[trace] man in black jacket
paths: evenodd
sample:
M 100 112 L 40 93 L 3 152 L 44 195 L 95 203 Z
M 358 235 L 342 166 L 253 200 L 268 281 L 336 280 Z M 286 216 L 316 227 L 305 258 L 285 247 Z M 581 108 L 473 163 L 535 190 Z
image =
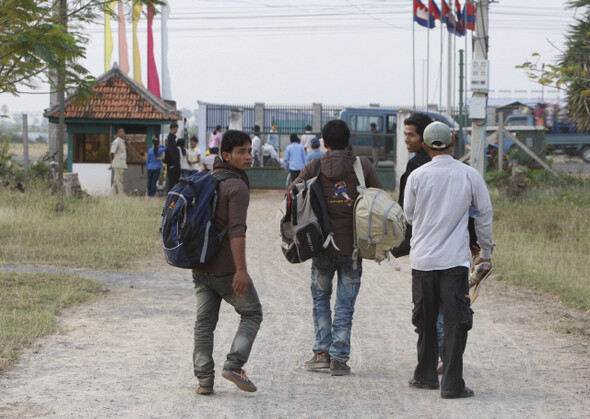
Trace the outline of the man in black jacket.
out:
M 415 153 L 413 157 L 408 161 L 405 172 L 400 179 L 398 204 L 403 208 L 405 187 L 407 179 L 411 172 L 424 164 L 429 162 L 431 159 L 427 152 L 423 149 L 423 134 L 424 130 L 429 124 L 433 122 L 431 118 L 426 114 L 418 113 L 414 113 L 404 120 L 404 138 L 407 149 L 409 153 Z M 409 254 L 410 248 L 410 241 L 412 234 L 412 229 L 411 225 L 407 225 L 405 239 L 400 245 L 391 251 L 394 257 L 401 257 Z
M 166 147 L 163 163 L 166 164 L 167 169 L 167 192 L 169 192 L 179 180 L 181 171 L 180 162 L 180 151 L 177 147 L 176 142 L 176 134 L 178 130 L 178 124 L 173 121 L 170 125 L 170 133 L 168 134 Z

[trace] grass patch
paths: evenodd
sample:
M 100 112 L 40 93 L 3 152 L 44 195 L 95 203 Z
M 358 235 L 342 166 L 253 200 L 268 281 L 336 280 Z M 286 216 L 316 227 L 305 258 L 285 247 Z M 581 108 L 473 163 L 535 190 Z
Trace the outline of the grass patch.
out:
M 530 187 L 529 196 L 509 199 L 501 197 L 496 193 L 491 193 L 494 209 L 494 240 L 497 246 L 494 251 L 493 262 L 497 272 L 502 274 L 504 279 L 530 289 L 540 290 L 559 297 L 566 305 L 583 310 L 590 310 L 590 274 L 588 269 L 590 262 L 590 181 L 586 179 L 565 178 L 561 180 L 543 180 L 542 185 Z
M 90 301 L 97 297 L 101 289 L 100 285 L 89 280 L 65 274 L 24 274 L 0 273 L 0 373 L 6 370 L 17 360 L 21 350 L 32 345 L 36 339 L 48 334 L 56 332 L 56 314 L 64 308 Z
M 148 200 L 138 197 L 62 197 L 49 193 L 47 188 L 28 186 L 25 194 L 12 192 L 0 187 L 0 231 L 2 231 L 2 244 L 0 248 L 0 264 L 25 264 L 107 270 L 120 270 L 130 266 L 134 260 L 152 258 L 160 245 L 158 232 L 161 221 L 162 200 Z

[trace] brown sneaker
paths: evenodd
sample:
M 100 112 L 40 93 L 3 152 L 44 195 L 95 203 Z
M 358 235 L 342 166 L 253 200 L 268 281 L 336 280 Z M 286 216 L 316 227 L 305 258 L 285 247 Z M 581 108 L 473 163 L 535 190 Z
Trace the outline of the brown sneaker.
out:
M 318 353 L 313 356 L 311 360 L 305 362 L 305 367 L 309 370 L 313 370 L 330 368 L 330 357 L 328 352 L 321 352 L 323 353 Z
M 199 383 L 196 388 L 195 391 L 197 394 L 204 395 L 208 395 L 213 393 L 213 386 L 201 385 L 203 384 Z
M 347 364 L 346 361 L 342 362 L 334 359 L 330 361 L 330 371 L 332 376 L 341 376 L 350 374 L 350 368 Z
M 246 372 L 243 370 L 232 370 L 223 368 L 222 372 L 222 376 L 228 380 L 233 382 L 240 389 L 247 392 L 256 392 L 257 390 L 256 386 L 250 380 L 246 375 Z

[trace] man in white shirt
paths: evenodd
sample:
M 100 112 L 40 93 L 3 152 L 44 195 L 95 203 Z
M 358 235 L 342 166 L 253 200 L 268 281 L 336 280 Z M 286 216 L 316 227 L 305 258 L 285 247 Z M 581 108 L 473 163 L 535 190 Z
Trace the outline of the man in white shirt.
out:
M 306 153 L 310 153 L 312 151 L 311 142 L 312 138 L 313 139 L 317 137 L 312 133 L 312 127 L 308 124 L 305 128 L 305 134 L 301 136 L 301 145 L 306 149 Z
M 118 127 L 116 133 L 116 137 L 111 146 L 110 152 L 111 166 L 108 168 L 113 170 L 113 180 L 111 192 L 115 195 L 124 193 L 124 187 L 123 182 L 124 172 L 127 167 L 126 160 L 126 147 L 124 138 L 125 134 L 123 127 Z
M 436 323 L 440 307 L 444 320 L 444 339 L 441 357 L 444 365 L 441 387 L 441 398 L 460 398 L 473 396 L 474 392 L 465 386 L 463 378 L 463 356 L 467 339 L 467 332 L 471 329 L 473 312 L 470 307 L 468 280 L 471 255 L 467 225 L 470 214 L 475 218 L 475 228 L 480 248 L 478 264 L 485 261 L 490 262 L 494 245 L 492 241 L 492 206 L 485 182 L 476 170 L 454 159 L 451 154 L 454 141 L 449 126 L 435 121 L 424 130 L 424 148 L 433 160 L 413 171 L 408 178 L 405 190 L 404 210 L 408 224 L 412 225 L 410 260 L 412 268 L 412 297 L 414 305 L 412 320 L 418 334 L 418 363 L 409 386 L 425 389 L 439 389 L 437 369 L 438 351 Z

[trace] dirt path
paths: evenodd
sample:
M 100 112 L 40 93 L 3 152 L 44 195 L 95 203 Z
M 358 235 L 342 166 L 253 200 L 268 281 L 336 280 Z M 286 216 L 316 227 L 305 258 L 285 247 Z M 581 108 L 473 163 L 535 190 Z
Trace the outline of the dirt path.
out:
M 551 327 L 562 328 L 563 323 L 556 323 L 554 314 L 558 309 L 560 318 L 580 316 L 554 304 L 540 306 L 534 294 L 515 294 L 514 289 L 502 282 L 491 282 L 475 304 L 474 328 L 470 333 L 465 358 L 465 379 L 477 394 L 473 399 L 441 400 L 438 391 L 414 390 L 406 385 L 414 368 L 416 335 L 411 324 L 410 270 L 407 258 L 378 265 L 366 262 L 353 327 L 351 360 L 352 376 L 340 377 L 304 371 L 303 364 L 312 354 L 313 328 L 309 290 L 309 264 L 288 265 L 278 247 L 276 211 L 282 197 L 277 192 L 255 193 L 249 212 L 248 247 L 249 268 L 262 301 L 265 318 L 246 370 L 259 389 L 256 394 L 243 393 L 217 373 L 215 395 L 208 397 L 195 395 L 191 361 L 195 300 L 188 272 L 159 265 L 141 273 L 80 272 L 102 283 L 112 291 L 105 300 L 65 313 L 60 320 L 63 333 L 44 338 L 36 349 L 26 352 L 15 368 L 0 380 L 0 417 L 211 417 L 270 418 L 451 417 L 472 418 L 495 417 L 587 417 L 590 410 L 590 352 L 588 336 L 555 332 Z M 237 325 L 237 314 L 224 304 L 216 336 L 214 359 L 221 366 Z

